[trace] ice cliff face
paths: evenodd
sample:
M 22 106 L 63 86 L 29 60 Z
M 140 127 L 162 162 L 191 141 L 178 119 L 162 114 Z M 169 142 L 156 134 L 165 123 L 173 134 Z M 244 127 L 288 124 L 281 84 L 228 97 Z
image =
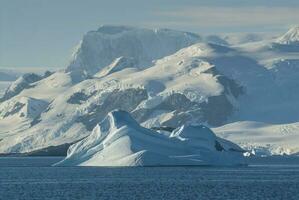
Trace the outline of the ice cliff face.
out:
M 140 68 L 145 68 L 151 65 L 152 61 L 174 53 L 180 49 L 186 47 L 199 41 L 201 39 L 198 35 L 186 32 L 183 32 L 166 29 L 146 29 L 122 26 L 117 26 L 105 25 L 100 27 L 97 31 L 90 31 L 84 36 L 77 49 L 66 71 L 71 73 L 74 81 L 82 80 L 82 78 L 87 77 L 96 73 L 101 69 L 109 65 L 116 59 L 120 57 L 134 58 L 136 63 Z
M 245 164 L 243 159 L 242 149 L 233 144 L 229 145 L 222 145 L 221 140 L 218 140 L 214 133 L 206 127 L 202 126 L 183 126 L 174 131 L 169 138 L 152 130 L 141 127 L 127 112 L 117 110 L 109 113 L 105 119 L 95 127 L 92 133 L 86 138 L 70 147 L 66 158 L 56 165 L 63 166 L 73 165 L 88 166 L 156 166 L 203 165 L 232 165 Z

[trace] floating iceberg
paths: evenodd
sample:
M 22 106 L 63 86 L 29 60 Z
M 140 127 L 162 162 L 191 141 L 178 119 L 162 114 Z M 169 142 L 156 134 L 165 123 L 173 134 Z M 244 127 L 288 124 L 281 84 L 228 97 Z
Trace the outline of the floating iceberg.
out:
M 109 113 L 105 119 L 97 125 L 89 136 L 73 145 L 69 148 L 67 157 L 55 165 L 62 166 L 153 166 L 171 166 L 194 165 L 237 165 L 244 164 L 243 155 L 243 150 L 236 145 L 228 141 L 219 138 L 208 128 L 204 126 L 181 126 L 168 135 L 162 134 L 150 129 L 145 128 L 141 126 L 132 118 L 128 112 L 116 110 Z

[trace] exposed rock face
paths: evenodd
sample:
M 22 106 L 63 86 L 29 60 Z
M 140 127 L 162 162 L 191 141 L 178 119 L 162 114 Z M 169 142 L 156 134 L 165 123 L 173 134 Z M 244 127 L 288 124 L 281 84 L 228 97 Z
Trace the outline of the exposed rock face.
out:
M 173 115 L 171 119 L 163 121 L 160 125 L 163 126 L 177 127 L 184 124 L 193 123 L 197 123 L 206 122 L 211 125 L 215 126 L 223 124 L 234 111 L 234 106 L 232 101 L 231 103 L 231 98 L 237 99 L 240 95 L 244 94 L 243 88 L 234 81 L 220 74 L 215 67 L 213 67 L 203 72 L 204 73 L 212 74 L 216 79 L 224 88 L 222 94 L 215 96 L 208 97 L 206 101 L 200 103 L 192 101 L 183 94 L 179 93 L 174 93 L 166 97 L 165 100 L 156 106 L 149 109 L 135 109 L 132 114 L 141 123 L 146 121 L 152 115 L 156 112 L 160 110 L 161 111 L 172 113 Z
M 72 104 L 78 104 L 80 105 L 88 100 L 92 95 L 88 95 L 83 92 L 77 92 L 73 94 L 72 94 L 70 98 L 67 101 L 67 103 Z
M 85 115 L 80 116 L 76 121 L 79 123 L 83 123 L 85 125 L 86 129 L 91 131 L 97 123 L 99 123 L 110 111 L 115 109 L 116 107 L 120 109 L 127 110 L 125 111 L 130 112 L 134 110 L 143 100 L 147 99 L 147 93 L 145 90 L 139 89 L 135 89 L 131 88 L 133 89 L 122 90 L 124 91 L 116 90 L 115 90 L 110 93 L 106 96 L 104 101 L 100 104 L 96 104 L 90 107 L 88 113 Z

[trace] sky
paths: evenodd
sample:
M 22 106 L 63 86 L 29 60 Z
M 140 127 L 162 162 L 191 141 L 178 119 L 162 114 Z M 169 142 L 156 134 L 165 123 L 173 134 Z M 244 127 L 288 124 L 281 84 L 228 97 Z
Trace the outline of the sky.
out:
M 293 0 L 183 0 L 63 0 L 0 0 L 0 67 L 11 68 L 39 67 L 44 68 L 63 68 L 67 66 L 72 52 L 75 46 L 86 32 L 90 30 L 96 30 L 99 26 L 104 24 L 127 25 L 151 28 L 157 28 L 161 27 L 189 31 L 204 34 L 212 34 L 238 32 L 271 32 L 284 33 L 290 26 L 299 25 L 299 0 Z

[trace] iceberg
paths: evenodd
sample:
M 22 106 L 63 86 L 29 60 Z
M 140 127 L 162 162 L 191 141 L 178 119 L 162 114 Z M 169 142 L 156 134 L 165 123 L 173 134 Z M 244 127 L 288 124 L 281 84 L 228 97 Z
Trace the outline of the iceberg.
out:
M 194 126 L 190 125 L 186 126 L 184 125 L 174 130 L 169 136 L 157 132 L 153 130 L 142 127 L 132 118 L 128 112 L 118 110 L 114 110 L 107 115 L 102 122 L 97 125 L 89 136 L 69 147 L 67 157 L 55 166 L 159 166 L 214 165 L 240 165 L 245 164 L 242 149 L 236 145 L 228 141 L 218 138 L 208 127 L 201 125 Z

